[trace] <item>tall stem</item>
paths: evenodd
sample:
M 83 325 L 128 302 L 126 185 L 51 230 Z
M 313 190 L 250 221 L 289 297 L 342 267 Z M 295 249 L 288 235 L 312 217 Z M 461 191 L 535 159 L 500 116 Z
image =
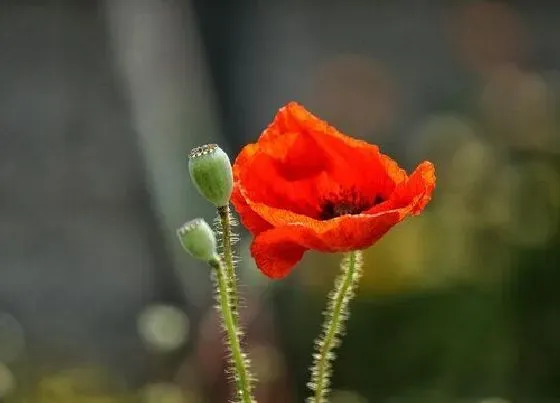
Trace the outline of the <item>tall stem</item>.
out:
M 314 391 L 314 396 L 309 398 L 307 403 L 326 403 L 326 397 L 329 391 L 330 382 L 332 375 L 332 362 L 335 356 L 333 352 L 334 348 L 340 344 L 340 337 L 344 329 L 344 324 L 349 316 L 349 310 L 348 306 L 358 285 L 362 272 L 362 251 L 354 251 L 347 253 L 341 263 L 341 273 L 335 281 L 335 286 L 329 297 L 325 314 L 325 321 L 323 325 L 323 331 L 321 335 L 315 342 L 316 352 L 314 355 L 313 365 L 311 369 L 311 381 L 308 385 L 310 389 Z
M 227 343 L 231 357 L 230 362 L 237 386 L 237 397 L 241 403 L 255 403 L 251 393 L 251 376 L 249 370 L 249 362 L 245 353 L 242 352 L 240 340 L 241 332 L 237 325 L 231 306 L 229 284 L 226 271 L 226 266 L 221 259 L 217 258 L 208 262 L 213 269 L 213 278 L 216 284 L 218 308 L 221 313 L 224 327 L 226 334 Z
M 237 282 L 233 257 L 232 243 L 234 242 L 234 238 L 232 234 L 232 223 L 229 205 L 221 206 L 217 208 L 219 219 L 221 237 L 220 238 L 222 255 L 226 268 L 227 279 L 229 283 L 229 287 L 231 303 L 234 319 L 237 323 L 238 319 L 238 299 Z

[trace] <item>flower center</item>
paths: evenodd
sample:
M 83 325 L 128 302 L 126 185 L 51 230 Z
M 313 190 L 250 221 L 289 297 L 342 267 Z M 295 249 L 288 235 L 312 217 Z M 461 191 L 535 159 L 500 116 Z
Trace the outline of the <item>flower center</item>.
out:
M 331 194 L 327 196 L 321 204 L 320 220 L 329 220 L 343 215 L 354 214 L 359 214 L 386 200 L 381 195 L 377 194 L 372 199 L 363 197 L 355 190 L 345 192 L 342 192 L 338 194 Z

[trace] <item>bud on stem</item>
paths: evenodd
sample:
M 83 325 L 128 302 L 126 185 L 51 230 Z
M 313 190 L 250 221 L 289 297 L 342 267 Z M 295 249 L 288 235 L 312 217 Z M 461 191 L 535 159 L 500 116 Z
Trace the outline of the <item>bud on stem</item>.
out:
M 231 164 L 228 156 L 217 144 L 208 144 L 192 149 L 189 155 L 189 172 L 193 183 L 201 195 L 218 207 L 228 205 L 233 187 L 233 177 Z
M 212 230 L 206 221 L 201 218 L 196 218 L 186 223 L 177 230 L 177 234 L 184 249 L 195 258 L 208 262 L 216 259 L 218 255 L 217 250 L 217 245 L 215 236 Z

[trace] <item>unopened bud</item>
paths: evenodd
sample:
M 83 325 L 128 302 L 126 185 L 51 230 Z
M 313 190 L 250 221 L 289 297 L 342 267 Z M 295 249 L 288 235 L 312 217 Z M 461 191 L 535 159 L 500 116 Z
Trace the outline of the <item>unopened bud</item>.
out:
M 196 218 L 186 223 L 177 230 L 177 234 L 184 249 L 195 258 L 208 262 L 216 258 L 217 254 L 216 238 L 212 230 L 206 221 L 201 218 Z
M 189 155 L 189 170 L 192 181 L 199 192 L 209 201 L 219 207 L 227 205 L 229 202 L 233 186 L 233 179 L 231 163 L 227 154 L 216 144 L 208 144 L 193 149 Z

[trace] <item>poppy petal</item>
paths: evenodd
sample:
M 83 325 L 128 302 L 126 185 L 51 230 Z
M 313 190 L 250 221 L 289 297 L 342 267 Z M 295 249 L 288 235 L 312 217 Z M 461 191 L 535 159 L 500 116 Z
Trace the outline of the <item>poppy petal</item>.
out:
M 245 199 L 241 194 L 239 187 L 234 187 L 231 197 L 231 201 L 235 208 L 238 214 L 243 225 L 254 235 L 269 229 L 271 228 L 271 225 L 259 215 L 253 211 L 247 203 Z
M 374 215 L 349 215 L 343 216 L 319 226 L 309 227 L 302 225 L 288 225 L 271 229 L 263 232 L 256 236 L 251 246 L 251 252 L 259 268 L 263 273 L 272 278 L 281 278 L 286 276 L 301 258 L 306 250 L 311 249 L 327 252 L 342 252 L 369 247 L 377 241 L 396 224 L 400 221 L 401 214 L 398 210 Z
M 423 211 L 425 207 L 431 199 L 431 196 L 435 187 L 436 178 L 435 175 L 435 168 L 432 163 L 425 161 L 419 165 L 408 179 L 405 188 L 405 194 L 411 195 L 421 195 L 417 202 L 413 207 L 412 214 L 416 215 Z M 396 194 L 400 193 L 397 189 Z
M 287 232 L 289 234 L 291 230 L 271 229 L 256 236 L 251 245 L 251 254 L 255 260 L 258 268 L 268 277 L 277 279 L 285 277 L 291 270 L 301 259 L 306 249 L 286 237 Z
M 366 213 L 374 214 L 380 211 L 391 209 L 401 209 L 410 205 L 410 213 L 416 215 L 420 213 L 431 199 L 431 196 L 435 187 L 436 178 L 435 175 L 435 168 L 432 163 L 425 161 L 418 165 L 414 172 L 404 181 L 397 185 L 391 197 L 387 202 L 373 207 Z
M 370 182 L 375 182 L 381 180 L 388 180 L 393 183 L 398 183 L 406 179 L 406 172 L 399 167 L 397 163 L 389 157 L 380 153 L 379 148 L 362 140 L 353 138 L 343 134 L 323 120 L 315 116 L 301 105 L 295 102 L 291 102 L 279 110 L 277 115 L 270 127 L 274 128 L 275 134 L 293 132 L 306 135 L 314 138 L 319 146 L 333 161 L 337 173 L 345 176 L 337 179 L 351 178 L 356 179 L 355 173 Z
M 319 147 L 312 140 L 287 133 L 279 139 L 275 147 L 269 147 L 264 141 L 244 147 L 233 165 L 234 185 L 239 188 L 239 184 L 243 184 L 244 192 L 250 194 L 251 199 L 274 206 L 288 206 L 292 210 L 311 216 L 319 214 L 319 194 L 328 192 L 333 182 L 327 176 L 329 162 L 326 158 L 315 151 L 311 159 L 307 150 L 315 150 Z
M 374 214 L 363 214 L 345 215 L 329 220 L 319 220 L 287 210 L 272 207 L 263 203 L 255 203 L 245 196 L 245 201 L 249 209 L 268 222 L 271 226 L 276 228 L 283 227 L 288 227 L 295 231 L 304 228 L 314 234 L 323 234 L 316 239 L 329 239 L 329 243 L 324 245 L 319 241 L 311 244 L 299 241 L 304 246 L 313 249 L 328 251 L 337 251 L 350 250 L 349 245 L 363 237 L 364 231 L 359 228 L 360 225 L 371 228 L 365 230 L 365 233 L 375 233 L 379 231 L 378 222 L 385 222 L 390 217 L 389 221 L 397 221 L 406 215 L 411 210 L 399 209 L 385 209 Z M 337 231 L 340 231 L 340 240 L 331 239 L 334 236 L 338 236 Z M 354 230 L 358 232 L 355 234 L 350 234 Z
M 319 232 L 320 239 L 326 247 L 326 251 L 340 251 L 342 252 L 366 248 L 372 245 L 377 241 L 389 230 L 401 220 L 403 216 L 402 212 L 398 210 L 392 210 L 373 215 L 366 214 L 350 215 L 344 215 L 333 220 L 335 225 L 323 232 Z

